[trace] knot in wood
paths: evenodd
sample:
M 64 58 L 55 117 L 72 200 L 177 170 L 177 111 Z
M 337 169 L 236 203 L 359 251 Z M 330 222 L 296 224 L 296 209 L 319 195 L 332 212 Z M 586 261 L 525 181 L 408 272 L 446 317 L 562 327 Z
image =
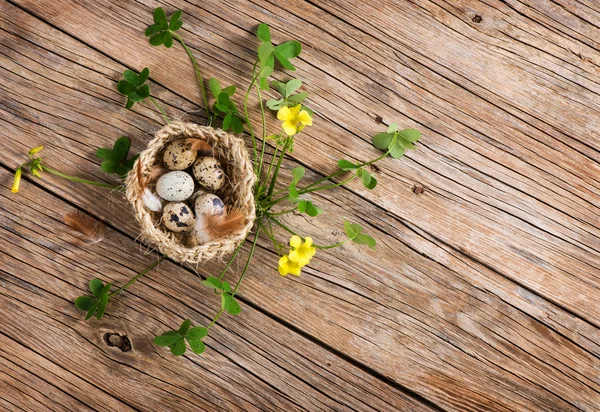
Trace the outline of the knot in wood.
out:
M 105 333 L 103 337 L 104 341 L 108 346 L 113 347 L 117 347 L 124 352 L 128 352 L 132 350 L 131 342 L 127 335 L 122 335 L 118 333 Z

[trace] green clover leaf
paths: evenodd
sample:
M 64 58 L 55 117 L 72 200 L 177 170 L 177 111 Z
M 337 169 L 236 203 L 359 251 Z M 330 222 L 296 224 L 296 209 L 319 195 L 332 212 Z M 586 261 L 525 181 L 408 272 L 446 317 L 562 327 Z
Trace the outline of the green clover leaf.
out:
M 415 148 L 413 143 L 418 141 L 422 135 L 417 129 L 407 129 L 399 131 L 398 132 L 396 123 L 392 123 L 388 128 L 388 132 L 376 134 L 373 138 L 373 145 L 379 149 L 387 151 L 392 158 L 399 158 L 403 156 L 405 152 L 405 149 L 414 150 Z
M 186 351 L 186 340 L 194 353 L 199 354 L 203 353 L 205 350 L 205 345 L 201 340 L 208 335 L 208 328 L 197 326 L 191 328 L 191 320 L 185 319 L 177 330 L 170 330 L 154 338 L 154 343 L 158 346 L 169 347 L 172 354 L 176 356 L 182 356 Z
M 105 312 L 109 298 L 109 292 L 112 284 L 110 283 L 104 284 L 100 279 L 92 279 L 89 284 L 89 288 L 93 295 L 94 296 L 79 296 L 75 301 L 75 307 L 79 310 L 87 312 L 86 314 L 85 321 L 95 315 L 98 320 L 102 318 Z
M 269 90 L 269 83 L 267 79 L 274 71 L 275 63 L 275 59 L 286 69 L 294 71 L 296 69 L 289 60 L 296 57 L 301 53 L 302 47 L 299 42 L 294 40 L 285 42 L 279 45 L 274 46 L 271 41 L 270 29 L 265 23 L 261 23 L 258 27 L 257 32 L 257 36 L 261 42 L 258 48 L 258 60 L 260 65 L 259 78 L 260 88 L 264 90 Z
M 101 148 L 96 151 L 96 156 L 103 160 L 101 167 L 104 172 L 117 174 L 119 177 L 124 178 L 133 167 L 134 164 L 139 155 L 136 155 L 126 161 L 126 159 L 131 143 L 129 137 L 123 136 L 116 140 L 112 149 Z
M 361 245 L 366 245 L 373 249 L 375 248 L 376 244 L 375 239 L 368 235 L 363 233 L 363 229 L 361 225 L 353 223 L 351 223 L 344 219 L 344 229 L 349 240 L 356 244 Z
M 235 133 L 242 133 L 244 128 L 243 124 L 245 120 L 240 114 L 234 101 L 229 98 L 236 92 L 236 86 L 232 85 L 222 89 L 218 80 L 214 78 L 210 78 L 209 84 L 211 92 L 215 98 L 215 102 L 213 106 L 213 110 L 215 114 L 224 116 L 222 130 L 231 130 Z
M 181 20 L 182 11 L 179 10 L 172 14 L 170 20 L 167 20 L 166 13 L 162 7 L 157 7 L 153 13 L 154 23 L 146 28 L 144 36 L 149 37 L 149 43 L 153 46 L 158 46 L 163 45 L 168 48 L 171 48 L 173 44 L 173 34 L 182 27 L 183 22 Z
M 123 95 L 127 96 L 126 108 L 132 108 L 133 104 L 141 101 L 150 96 L 150 89 L 148 84 L 143 84 L 148 80 L 149 74 L 149 68 L 144 68 L 139 75 L 131 70 L 124 70 L 123 75 L 124 79 L 119 81 L 117 84 L 117 90 Z
M 294 106 L 303 101 L 308 97 L 308 93 L 304 92 L 293 94 L 303 85 L 300 79 L 292 79 L 285 83 L 274 80 L 270 82 L 270 85 L 282 95 L 283 99 L 271 99 L 266 102 L 267 107 L 272 110 L 276 111 L 285 106 Z M 308 114 L 313 114 L 312 109 Z M 303 105 L 303 109 L 307 109 Z

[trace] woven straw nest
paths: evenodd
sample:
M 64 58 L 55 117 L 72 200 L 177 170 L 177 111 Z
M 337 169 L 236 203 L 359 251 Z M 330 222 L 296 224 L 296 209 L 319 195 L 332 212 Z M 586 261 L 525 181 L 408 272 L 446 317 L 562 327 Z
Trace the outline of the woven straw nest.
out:
M 230 253 L 243 241 L 252 227 L 255 216 L 255 206 L 253 194 L 255 176 L 250 158 L 242 140 L 223 131 L 190 123 L 173 122 L 156 132 L 155 138 L 149 142 L 147 149 L 141 152 L 139 157 L 126 179 L 126 196 L 134 208 L 136 218 L 141 226 L 141 238 L 146 242 L 158 248 L 160 252 L 177 261 L 198 264 Z M 153 212 L 146 207 L 142 199 L 143 187 L 153 169 L 162 166 L 163 148 L 170 141 L 186 138 L 198 138 L 206 140 L 212 147 L 214 157 L 221 162 L 228 179 L 224 186 L 216 193 L 230 210 L 237 209 L 244 213 L 246 217 L 244 227 L 240 230 L 220 239 L 200 245 L 192 246 L 186 244 L 186 235 L 171 232 L 164 228 L 160 222 L 161 213 Z

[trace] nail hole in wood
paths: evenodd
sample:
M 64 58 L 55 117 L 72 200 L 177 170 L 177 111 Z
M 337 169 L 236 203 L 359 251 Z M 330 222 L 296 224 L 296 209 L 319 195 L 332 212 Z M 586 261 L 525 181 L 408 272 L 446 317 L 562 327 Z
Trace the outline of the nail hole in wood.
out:
M 379 124 L 381 124 L 383 121 L 382 117 L 378 115 L 375 118 L 375 122 Z
M 425 189 L 425 187 L 420 185 L 415 185 L 412 190 L 413 192 L 414 193 L 418 195 L 424 193 Z
M 104 341 L 107 345 L 111 347 L 115 347 L 119 348 L 122 352 L 128 352 L 132 350 L 131 342 L 127 335 L 122 335 L 118 333 L 105 333 L 103 337 Z
M 475 15 L 472 19 L 473 22 L 476 23 L 480 23 L 482 21 L 482 17 L 479 15 Z

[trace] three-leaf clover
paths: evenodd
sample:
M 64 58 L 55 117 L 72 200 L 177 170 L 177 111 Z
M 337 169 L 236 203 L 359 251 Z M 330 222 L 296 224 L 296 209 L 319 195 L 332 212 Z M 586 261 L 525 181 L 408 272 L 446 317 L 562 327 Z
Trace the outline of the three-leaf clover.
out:
M 175 11 L 168 22 L 165 11 L 162 7 L 159 7 L 154 10 L 153 14 L 154 24 L 147 27 L 145 31 L 145 36 L 150 37 L 149 42 L 152 46 L 156 46 L 163 45 L 168 48 L 172 47 L 173 43 L 173 33 L 180 29 L 182 26 L 181 16 L 182 12 L 181 10 Z
M 215 292 L 221 294 L 222 300 L 222 309 L 231 314 L 234 315 L 241 313 L 241 308 L 239 304 L 235 299 L 231 290 L 230 284 L 226 281 L 221 281 L 217 278 L 212 276 L 208 276 L 202 283 L 206 286 L 215 290 Z
M 198 326 L 191 328 L 191 321 L 187 319 L 182 322 L 182 323 L 179 329 L 166 332 L 158 336 L 154 339 L 154 343 L 159 346 L 168 346 L 172 354 L 176 356 L 182 356 L 186 351 L 186 340 L 194 353 L 199 354 L 203 353 L 205 350 L 205 345 L 202 340 L 202 339 L 208 335 L 208 328 Z
M 125 161 L 131 144 L 129 137 L 123 136 L 115 141 L 113 149 L 101 148 L 96 151 L 96 156 L 104 160 L 101 164 L 102 170 L 107 173 L 115 173 L 123 179 L 127 174 L 132 168 L 139 154 Z
M 392 123 L 388 128 L 387 132 L 375 135 L 373 139 L 373 145 L 379 149 L 388 151 L 390 156 L 394 158 L 399 158 L 403 156 L 406 149 L 415 150 L 413 143 L 418 141 L 422 134 L 417 129 L 407 129 L 399 131 L 396 123 Z
M 270 82 L 270 85 L 282 95 L 283 99 L 271 99 L 266 102 L 266 105 L 272 110 L 278 110 L 284 106 L 294 106 L 303 101 L 308 97 L 308 92 L 293 93 L 303 85 L 300 79 L 292 79 L 285 83 L 274 80 Z M 308 111 L 311 116 L 314 115 L 312 111 L 303 105 L 302 109 Z
M 302 47 L 299 42 L 294 40 L 285 42 L 277 46 L 272 45 L 269 26 L 262 22 L 258 27 L 257 32 L 257 36 L 262 42 L 258 49 L 258 57 L 260 65 L 260 69 L 259 78 L 261 89 L 265 90 L 269 90 L 269 83 L 267 79 L 274 70 L 275 58 L 287 70 L 295 71 L 295 68 L 289 60 L 301 54 Z
M 119 81 L 117 84 L 117 88 L 119 92 L 127 97 L 127 102 L 125 107 L 129 109 L 133 106 L 133 104 L 141 101 L 150 96 L 150 89 L 148 84 L 144 84 L 147 80 L 149 76 L 149 68 L 144 68 L 139 75 L 131 70 L 124 70 L 123 75 L 124 79 Z
M 305 173 L 305 167 L 299 166 L 292 170 L 292 180 L 288 188 L 288 193 L 289 193 L 288 197 L 290 201 L 294 203 L 298 201 L 298 195 L 297 185 L 304 175 Z
M 213 107 L 213 111 L 218 115 L 224 116 L 223 121 L 223 130 L 231 130 L 235 133 L 242 133 L 244 119 L 239 113 L 235 103 L 235 102 L 229 98 L 234 95 L 236 91 L 236 86 L 234 85 L 222 89 L 218 80 L 212 77 L 209 82 L 210 89 L 215 101 Z
M 101 280 L 95 278 L 90 281 L 89 288 L 93 295 L 94 296 L 80 296 L 75 301 L 75 305 L 77 309 L 87 312 L 85 319 L 86 320 L 90 319 L 95 313 L 97 319 L 101 319 L 103 317 L 109 298 L 109 292 L 111 285 L 111 283 L 104 284 Z
M 361 225 L 355 223 L 351 223 L 344 219 L 344 229 L 349 240 L 356 244 L 360 245 L 365 244 L 374 249 L 376 245 L 375 239 L 368 235 L 363 233 L 363 229 Z
M 338 166 L 341 170 L 346 171 L 355 171 L 357 176 L 357 177 L 361 178 L 363 185 L 368 189 L 372 189 L 376 187 L 377 181 L 375 177 L 368 171 L 364 167 L 364 165 L 356 164 L 344 159 L 338 161 Z

